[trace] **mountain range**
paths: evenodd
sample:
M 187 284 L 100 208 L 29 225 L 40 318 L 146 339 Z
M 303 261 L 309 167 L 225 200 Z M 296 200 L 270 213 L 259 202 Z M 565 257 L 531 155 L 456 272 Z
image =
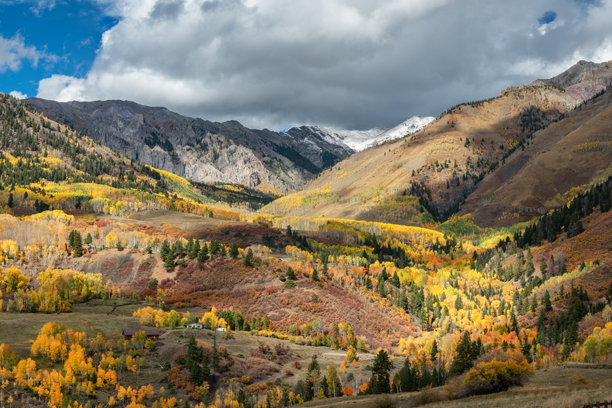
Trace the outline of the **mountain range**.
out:
M 182 116 L 165 108 L 143 106 L 133 102 L 125 101 L 70 102 L 62 103 L 36 98 L 25 100 L 49 118 L 79 131 L 135 160 L 198 182 L 220 182 L 239 183 L 266 191 L 285 193 L 300 190 L 315 174 L 358 151 L 386 140 L 407 135 L 426 125 L 431 118 L 414 117 L 393 129 L 377 128 L 365 131 L 340 131 L 314 126 L 294 127 L 283 133 L 264 130 L 249 129 L 234 121 L 220 123 Z
M 307 184 L 302 191 L 283 197 L 264 208 L 263 212 L 274 214 L 371 220 L 405 224 L 418 224 L 429 219 L 426 213 L 436 220 L 443 220 L 454 214 L 473 214 L 477 223 L 483 226 L 501 226 L 530 219 L 563 203 L 564 195 L 573 188 L 587 184 L 605 175 L 610 167 L 609 143 L 612 137 L 612 124 L 609 119 L 611 93 L 612 63 L 597 64 L 581 61 L 565 72 L 550 80 L 537 80 L 528 85 L 512 86 L 503 89 L 498 97 L 457 105 L 444 112 L 425 128 L 409 137 L 370 148 L 348 157 Z

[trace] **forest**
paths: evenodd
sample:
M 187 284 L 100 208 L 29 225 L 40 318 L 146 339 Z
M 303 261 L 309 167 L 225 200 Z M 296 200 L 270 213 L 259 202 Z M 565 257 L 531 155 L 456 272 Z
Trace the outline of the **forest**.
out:
M 240 186 L 198 184 L 133 161 L 60 124 L 49 121 L 21 102 L 2 94 L 0 101 L 0 314 L 21 316 L 50 315 L 26 350 L 0 343 L 0 402 L 11 405 L 18 394 L 25 401 L 42 401 L 50 407 L 112 406 L 273 407 L 294 405 L 306 401 L 357 395 L 405 393 L 440 388 L 446 400 L 501 391 L 524 384 L 534 372 L 569 362 L 603 363 L 612 355 L 612 282 L 608 267 L 612 196 L 612 177 L 571 191 L 563 205 L 529 222 L 499 229 L 480 229 L 470 217 L 437 212 L 425 185 L 417 182 L 402 192 L 429 220 L 416 226 L 354 220 L 272 215 L 253 211 L 277 196 Z M 140 327 L 130 340 L 118 335 L 87 334 L 53 321 L 52 315 L 79 314 L 91 301 L 130 305 L 134 309 L 124 317 Z M 185 231 L 168 224 L 137 224 L 128 217 L 139 212 L 163 210 L 196 215 L 218 222 L 207 230 Z M 344 356 L 339 364 L 323 364 L 314 352 L 303 368 L 292 346 L 338 351 Z M 249 357 L 230 352 L 225 344 L 243 335 L 260 341 Z M 464 173 L 476 182 L 497 163 L 475 163 L 473 173 Z M 168 352 L 166 341 L 147 337 L 146 328 L 159 329 L 162 339 L 173 338 L 177 344 Z M 323 189 L 315 195 L 282 204 L 298 206 L 304 200 L 334 199 Z M 201 324 L 208 337 L 186 336 L 187 325 Z M 148 386 L 145 377 L 158 378 L 163 387 Z

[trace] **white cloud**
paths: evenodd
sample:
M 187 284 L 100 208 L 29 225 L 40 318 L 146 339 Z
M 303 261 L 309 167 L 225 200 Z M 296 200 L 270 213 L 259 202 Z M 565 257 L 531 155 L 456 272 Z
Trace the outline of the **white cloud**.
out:
M 41 58 L 45 57 L 45 54 L 40 52 L 33 46 L 27 46 L 21 36 L 17 34 L 12 38 L 5 38 L 0 35 L 0 73 L 7 71 L 5 70 L 17 71 L 21 68 L 24 60 L 28 60 L 34 66 L 36 66 Z
M 346 128 L 393 126 L 414 114 L 435 115 L 458 102 L 495 96 L 503 87 L 529 82 L 536 78 L 556 75 L 580 59 L 611 58 L 612 44 L 612 0 L 602 0 L 600 5 L 585 9 L 582 4 L 552 0 L 530 1 L 475 0 L 469 3 L 445 0 L 201 0 L 97 0 L 109 13 L 119 17 L 119 22 L 104 34 L 93 67 L 84 79 L 55 75 L 40 82 L 37 96 L 58 100 L 126 99 L 149 105 L 166 106 L 181 113 L 213 120 L 237 119 L 249 126 L 279 128 L 288 123 L 313 123 Z M 554 10 L 558 17 L 546 27 L 542 36 L 537 21 L 547 10 Z
M 9 95 L 10 95 L 17 99 L 25 99 L 28 97 L 27 95 L 15 90 L 15 91 L 10 92 Z

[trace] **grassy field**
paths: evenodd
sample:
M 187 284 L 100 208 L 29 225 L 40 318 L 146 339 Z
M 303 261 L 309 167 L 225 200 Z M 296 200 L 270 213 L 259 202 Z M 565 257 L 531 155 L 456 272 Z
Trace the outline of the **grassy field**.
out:
M 74 313 L 54 314 L 28 314 L 6 313 L 0 314 L 0 343 L 10 344 L 15 352 L 22 358 L 29 358 L 31 345 L 43 325 L 50 321 L 62 323 L 68 328 L 84 332 L 91 337 L 100 334 L 113 339 L 120 338 L 123 329 L 143 330 L 149 328 L 140 324 L 139 319 L 131 316 L 134 311 L 146 305 L 132 303 L 125 300 L 104 300 L 96 299 L 73 307 Z M 322 373 L 326 372 L 327 366 L 332 364 L 339 368 L 346 353 L 341 350 L 335 350 L 325 347 L 316 347 L 300 345 L 277 339 L 257 336 L 242 332 L 233 332 L 234 339 L 223 339 L 221 333 L 217 333 L 217 345 L 226 347 L 231 356 L 235 357 L 239 365 L 249 366 L 252 353 L 257 351 L 261 342 L 273 349 L 275 345 L 281 343 L 289 347 L 289 355 L 282 364 L 271 364 L 272 370 L 254 381 L 274 381 L 278 379 L 294 383 L 300 378 L 305 378 L 308 365 L 311 361 L 313 355 L 317 356 Z M 157 344 L 157 360 L 161 361 L 172 360 L 177 353 L 183 352 L 188 339 L 192 335 L 201 343 L 213 347 L 213 332 L 208 330 L 179 329 L 161 329 L 161 334 Z M 348 367 L 346 373 L 353 372 L 356 377 L 360 374 L 367 379 L 371 374 L 367 367 L 372 364 L 373 354 L 363 353 L 361 359 L 364 369 L 357 367 Z M 190 309 L 190 313 L 201 314 L 200 309 Z M 287 375 L 287 370 L 291 370 L 292 375 Z M 106 314 L 114 310 L 113 315 Z M 296 369 L 296 361 L 300 367 Z M 186 308 L 179 311 L 186 312 Z M 399 359 L 395 364 L 400 364 Z
M 216 227 L 224 225 L 237 225 L 241 222 L 223 220 L 205 217 L 197 215 L 165 210 L 158 210 L 156 211 L 148 211 L 135 213 L 131 215 L 129 222 L 139 221 L 146 225 L 154 225 L 160 227 L 162 223 L 170 224 L 184 231 L 195 231 L 211 227 Z
M 0 343 L 10 344 L 16 353 L 23 357 L 28 357 L 30 353 L 31 341 L 35 340 L 38 333 L 44 324 L 50 321 L 62 323 L 68 328 L 78 331 L 83 331 L 89 336 L 95 336 L 99 333 L 109 338 L 118 338 L 121 334 L 123 329 L 142 329 L 146 328 L 139 323 L 139 319 L 134 317 L 99 314 L 73 313 L 59 314 L 29 314 L 1 313 L 0 318 Z

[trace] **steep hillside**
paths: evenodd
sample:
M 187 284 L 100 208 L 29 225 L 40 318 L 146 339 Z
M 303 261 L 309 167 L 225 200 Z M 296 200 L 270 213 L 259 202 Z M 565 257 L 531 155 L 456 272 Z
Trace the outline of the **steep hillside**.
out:
M 131 158 L 152 166 L 198 182 L 220 182 L 239 183 L 265 190 L 276 190 L 283 193 L 301 188 L 313 175 L 353 152 L 349 147 L 313 134 L 303 137 L 297 134 L 248 129 L 235 121 L 217 123 L 183 116 L 163 108 L 149 107 L 126 101 L 71 102 L 62 103 L 34 98 L 26 100 L 51 119 L 67 125 L 112 148 L 122 152 Z
M 231 208 L 228 203 L 238 207 L 256 207 L 276 196 L 266 194 L 252 194 L 243 186 L 226 186 L 232 189 L 232 194 L 210 194 L 205 186 L 195 186 L 186 180 L 169 172 L 159 170 L 133 160 L 68 127 L 49 120 L 33 110 L 32 106 L 1 93 L 0 100 L 0 204 L 3 212 L 18 214 L 31 214 L 49 209 L 74 210 L 87 210 L 123 216 L 127 216 L 131 213 L 148 209 L 169 209 L 222 218 L 238 218 L 238 210 Z M 211 195 L 215 199 L 208 198 L 206 194 Z
M 596 96 L 609 83 L 612 76 L 612 64 L 591 64 L 579 75 L 564 85 L 548 84 L 538 81 L 528 86 L 508 87 L 500 92 L 500 97 L 458 105 L 441 114 L 433 123 L 414 135 L 360 152 L 339 163 L 308 184 L 303 191 L 282 198 L 261 210 L 265 213 L 317 217 L 349 218 L 409 224 L 432 220 L 428 215 L 423 220 L 421 216 L 424 209 L 435 219 L 454 213 L 459 209 L 459 204 L 478 188 L 482 179 L 495 170 L 499 174 L 513 173 L 515 168 L 522 168 L 515 159 L 516 151 L 532 145 L 554 147 L 549 136 L 552 130 L 540 131 L 554 124 L 565 129 L 586 124 L 577 119 L 600 108 L 605 102 L 597 100 L 582 106 L 584 102 Z M 572 187 L 586 183 L 596 176 L 604 164 L 598 163 L 596 171 L 587 171 L 580 177 L 564 180 L 547 200 L 552 199 L 558 192 L 563 193 Z M 488 190 L 486 194 L 473 197 L 470 212 L 493 197 Z M 572 136 L 572 146 L 584 143 L 576 127 Z M 579 165 L 590 166 L 587 159 L 573 162 L 571 167 L 580 174 Z M 530 204 L 531 218 L 545 207 Z M 537 173 L 535 178 L 551 185 L 555 183 L 553 179 L 542 177 Z M 558 153 L 568 159 L 569 150 Z M 483 218 L 485 224 L 490 225 L 491 220 Z M 573 66 L 569 71 L 573 72 L 579 69 Z M 416 198 L 401 198 L 405 195 Z
M 467 199 L 460 214 L 473 213 L 477 223 L 486 226 L 502 226 L 530 219 L 540 213 L 563 204 L 572 196 L 570 190 L 609 175 L 612 167 L 611 147 L 612 143 L 612 88 L 565 115 L 565 118 L 536 133 L 529 144 L 517 150 L 505 160 L 505 164 L 487 176 Z

